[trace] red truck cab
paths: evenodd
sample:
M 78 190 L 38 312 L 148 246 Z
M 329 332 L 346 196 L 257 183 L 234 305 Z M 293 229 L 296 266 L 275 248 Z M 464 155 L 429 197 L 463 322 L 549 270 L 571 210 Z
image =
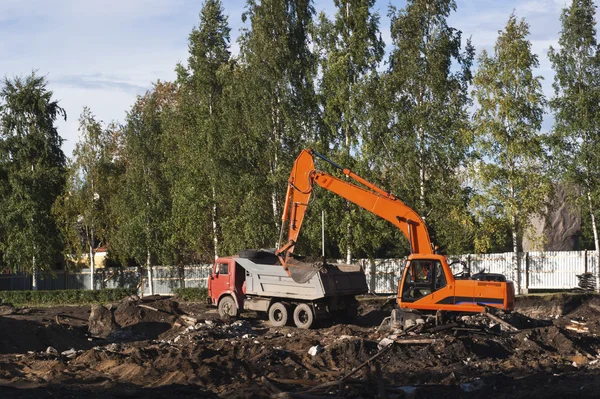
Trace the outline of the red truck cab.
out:
M 242 308 L 245 295 L 245 272 L 243 268 L 237 264 L 234 258 L 230 257 L 223 257 L 216 260 L 211 271 L 208 281 L 208 294 L 211 304 L 217 306 L 220 314 L 227 314 L 231 316 L 237 316 L 238 312 Z

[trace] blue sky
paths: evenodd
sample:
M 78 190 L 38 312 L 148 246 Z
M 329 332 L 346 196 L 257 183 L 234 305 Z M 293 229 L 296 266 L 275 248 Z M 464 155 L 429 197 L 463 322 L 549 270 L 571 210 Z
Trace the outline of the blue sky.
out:
M 190 31 L 197 23 L 202 0 L 0 0 L 0 76 L 28 75 L 33 69 L 47 77 L 50 88 L 67 112 L 68 121 L 59 123 L 59 132 L 66 140 L 63 146 L 65 153 L 70 157 L 78 136 L 78 118 L 84 106 L 89 106 L 98 119 L 108 122 L 113 120 L 122 121 L 137 95 L 142 94 L 157 80 L 171 80 L 175 78 L 174 68 L 177 62 L 185 62 L 187 58 L 187 41 Z M 559 17 L 561 10 L 571 0 L 456 0 L 458 9 L 450 18 L 450 25 L 462 31 L 464 39 L 471 36 L 478 55 L 484 48 L 491 51 L 499 30 L 503 29 L 513 9 L 519 17 L 525 17 L 531 26 L 532 50 L 538 54 L 541 64 L 537 74 L 544 76 L 544 91 L 548 97 L 552 95 L 553 74 L 546 54 L 550 45 L 556 47 L 560 26 Z M 232 51 L 237 52 L 238 47 L 235 41 L 242 26 L 241 15 L 245 6 L 245 0 L 222 0 L 232 29 Z M 390 45 L 388 6 L 391 2 L 398 8 L 404 7 L 405 1 L 378 0 L 375 9 L 381 17 L 380 27 L 384 41 Z M 324 11 L 332 16 L 335 11 L 332 0 L 324 1 L 318 0 L 313 3 L 317 11 Z M 550 129 L 552 117 L 545 118 L 544 129 Z

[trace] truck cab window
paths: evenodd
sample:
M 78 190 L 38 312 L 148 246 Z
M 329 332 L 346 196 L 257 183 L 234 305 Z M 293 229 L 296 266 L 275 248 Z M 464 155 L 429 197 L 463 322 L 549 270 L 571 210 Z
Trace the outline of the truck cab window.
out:
M 227 263 L 220 263 L 219 262 L 218 267 L 219 274 L 226 275 L 228 275 L 228 268 L 229 264 Z

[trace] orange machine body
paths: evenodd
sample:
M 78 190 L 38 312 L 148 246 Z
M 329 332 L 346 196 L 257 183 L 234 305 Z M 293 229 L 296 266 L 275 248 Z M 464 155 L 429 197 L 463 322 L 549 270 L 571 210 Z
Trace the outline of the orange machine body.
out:
M 446 256 L 438 255 L 414 254 L 409 256 L 408 261 L 398 285 L 397 305 L 401 308 L 428 311 L 436 311 L 481 312 L 484 306 L 495 307 L 511 311 L 514 307 L 514 287 L 512 282 L 476 280 L 469 279 L 467 276 L 455 277 L 447 262 Z
M 365 180 L 348 169 L 340 166 L 310 149 L 304 149 L 295 161 L 290 175 L 282 219 L 282 226 L 277 253 L 285 269 L 289 271 L 286 265 L 290 260 L 301 229 L 302 224 L 313 188 L 315 184 L 340 196 L 376 215 L 387 220 L 399 229 L 409 241 L 411 253 L 398 285 L 397 304 L 402 308 L 429 311 L 442 310 L 464 312 L 480 312 L 485 305 L 510 310 L 514 307 L 514 287 L 512 282 L 479 280 L 469 279 L 470 275 L 454 276 L 445 256 L 435 254 L 434 248 L 424 221 L 416 212 L 390 193 Z M 315 169 L 314 160 L 315 156 L 324 160 L 340 170 L 349 179 L 341 179 L 330 174 Z M 287 241 L 282 240 L 287 223 Z M 349 178 L 360 185 L 350 183 Z

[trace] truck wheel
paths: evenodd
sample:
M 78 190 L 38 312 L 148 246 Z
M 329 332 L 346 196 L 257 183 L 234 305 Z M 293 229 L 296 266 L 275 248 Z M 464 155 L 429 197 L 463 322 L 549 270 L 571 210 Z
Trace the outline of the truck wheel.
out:
M 231 296 L 227 296 L 222 298 L 218 306 L 218 312 L 221 317 L 228 316 L 232 317 L 236 317 L 238 313 L 238 309 L 234 300 Z
M 303 329 L 308 329 L 312 326 L 314 319 L 314 315 L 312 310 L 310 306 L 306 304 L 302 303 L 297 306 L 294 311 L 293 317 L 296 327 Z
M 282 327 L 286 325 L 288 320 L 288 308 L 284 304 L 280 302 L 275 302 L 269 309 L 269 320 L 272 326 L 277 327 Z

